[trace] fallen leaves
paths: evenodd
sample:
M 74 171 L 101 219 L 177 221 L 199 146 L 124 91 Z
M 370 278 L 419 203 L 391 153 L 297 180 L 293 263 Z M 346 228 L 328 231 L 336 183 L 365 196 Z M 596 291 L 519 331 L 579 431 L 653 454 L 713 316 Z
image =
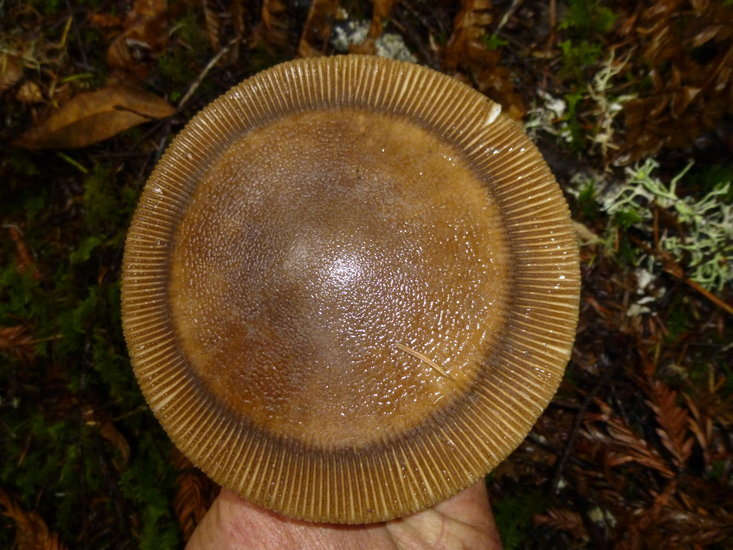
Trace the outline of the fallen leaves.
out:
M 328 44 L 332 31 L 332 24 L 339 6 L 339 0 L 313 0 L 298 45 L 298 56 L 305 57 L 323 55 Z
M 115 426 L 112 421 L 104 421 L 100 427 L 100 435 L 105 439 L 118 451 L 120 459 L 118 460 L 113 460 L 113 462 L 119 471 L 123 471 L 128 463 L 130 456 L 130 446 L 127 440 Z
M 665 449 L 671 454 L 674 465 L 679 469 L 683 469 L 690 457 L 695 439 L 695 434 L 690 429 L 690 419 L 688 410 L 677 403 L 679 397 L 677 392 L 672 390 L 660 381 L 656 380 L 651 383 L 649 405 L 654 412 L 659 426 L 656 431 Z
M 48 149 L 73 149 L 85 147 L 110 138 L 125 130 L 150 121 L 171 116 L 175 111 L 172 105 L 162 98 L 143 89 L 138 83 L 149 74 L 156 57 L 163 52 L 167 43 L 167 0 L 136 0 L 125 20 L 123 32 L 112 42 L 106 55 L 111 72 L 106 85 L 100 89 L 78 93 L 62 103 L 60 107 L 14 140 L 13 145 L 33 150 Z M 37 84 L 29 80 L 20 88 L 16 97 L 18 101 L 29 104 L 42 102 L 43 96 Z M 16 62 L 8 58 L 5 64 L 9 68 L 3 84 L 13 85 L 21 78 L 16 75 Z M 114 16 L 105 17 L 98 14 L 91 21 L 103 28 L 115 27 L 120 20 Z M 64 31 L 64 44 L 69 31 L 70 17 Z M 50 99 L 57 99 L 51 91 Z
M 636 72 L 649 76 L 650 88 L 624 105 L 624 113 L 627 132 L 625 147 L 618 162 L 627 163 L 656 153 L 663 148 L 677 148 L 686 146 L 703 133 L 712 130 L 724 114 L 733 115 L 733 6 L 721 2 L 667 0 L 651 4 L 626 31 L 635 34 L 633 44 L 639 44 L 641 50 Z
M 220 32 L 221 22 L 219 17 L 207 0 L 202 0 L 201 4 L 204 13 L 205 25 L 207 34 L 211 47 L 214 52 L 218 52 L 221 48 Z
M 12 87 L 22 79 L 23 75 L 23 69 L 22 64 L 17 56 L 5 53 L 0 56 L 0 93 Z
M 177 472 L 178 490 L 174 500 L 173 505 L 183 535 L 184 541 L 188 541 L 197 526 L 201 521 L 219 492 L 219 487 L 201 472 L 181 453 L 177 449 L 173 449 L 172 463 Z
M 126 29 L 113 41 L 108 50 L 107 61 L 110 68 L 114 70 L 113 77 L 119 80 L 141 80 L 148 76 L 153 66 L 154 60 L 164 52 L 168 38 L 167 2 L 163 0 L 136 0 L 132 9 L 128 14 L 124 25 Z
M 352 44 L 350 47 L 350 53 L 374 55 L 378 52 L 376 41 L 382 35 L 384 20 L 389 16 L 393 6 L 397 2 L 394 0 L 374 0 L 372 3 L 372 14 L 371 19 L 365 40 L 358 44 Z
M 266 45 L 274 50 L 287 51 L 290 49 L 290 31 L 292 24 L 291 17 L 288 11 L 287 4 L 282 0 L 263 0 L 261 12 L 261 24 L 258 28 L 258 33 Z
M 601 414 L 589 414 L 584 428 L 581 435 L 595 446 L 599 454 L 596 459 L 606 468 L 610 469 L 631 463 L 635 463 L 657 472 L 665 478 L 673 478 L 675 472 L 654 447 L 648 443 L 644 437 L 637 435 L 624 419 L 612 414 L 610 406 L 600 401 Z
M 31 333 L 27 326 L 23 325 L 17 325 L 15 326 L 0 327 L 0 350 L 6 354 L 17 357 L 26 364 L 31 364 L 35 356 L 34 346 L 35 342 Z
M 494 19 L 490 0 L 461 0 L 461 8 L 454 21 L 452 34 L 445 49 L 443 63 L 445 70 L 456 76 L 460 70 L 467 72 L 471 80 L 481 92 L 486 94 L 504 107 L 506 113 L 517 120 L 527 112 L 523 101 L 514 89 L 508 69 L 499 64 L 500 56 L 499 51 L 489 49 L 483 40 L 488 37 L 488 30 Z
M 105 87 L 94 91 L 84 91 L 68 99 L 29 83 L 18 92 L 17 100 L 30 106 L 45 100 L 50 105 L 61 103 L 60 108 L 39 122 L 14 141 L 14 145 L 30 149 L 76 149 L 100 142 L 136 125 L 172 115 L 175 109 L 163 99 L 143 90 L 141 82 L 150 76 L 157 58 L 164 54 L 168 45 L 169 10 L 167 0 L 136 0 L 124 19 L 114 15 L 94 14 L 87 17 L 88 23 L 107 33 L 118 32 L 107 50 L 107 63 L 111 71 Z M 502 104 L 511 117 L 520 118 L 525 110 L 522 100 L 514 90 L 509 71 L 499 65 L 499 53 L 485 45 L 489 26 L 493 22 L 490 0 L 463 0 L 460 11 L 454 20 L 452 36 L 443 51 L 445 68 L 456 76 L 466 78 L 481 91 Z M 265 45 L 272 55 L 296 51 L 301 57 L 328 54 L 333 25 L 341 8 L 341 0 L 313 0 L 300 30 L 297 13 L 284 0 L 264 0 L 259 7 L 259 23 L 254 26 L 247 46 Z M 202 73 L 201 77 L 227 54 L 226 64 L 238 59 L 239 45 L 244 43 L 245 14 L 252 16 L 252 6 L 246 2 L 234 2 L 228 13 L 216 11 L 222 7 L 212 1 L 202 0 L 199 5 L 208 41 L 216 55 Z M 371 19 L 365 42 L 352 48 L 357 53 L 376 53 L 375 47 L 396 0 L 373 1 Z M 9 69 L 2 85 L 13 86 L 21 79 L 14 61 L 5 60 Z M 231 34 L 233 26 L 237 35 L 223 46 L 227 33 Z M 64 43 L 70 31 L 65 28 Z
M 171 104 L 156 95 L 126 84 L 115 84 L 95 91 L 78 94 L 45 121 L 30 129 L 14 142 L 14 145 L 30 149 L 72 149 L 84 147 L 109 138 L 134 126 L 153 120 L 170 116 L 176 111 Z
M 32 253 L 20 228 L 15 225 L 9 224 L 5 226 L 11 240 L 15 246 L 15 254 L 16 270 L 20 275 L 28 273 L 30 277 L 38 281 L 41 277 Z
M 729 434 L 733 426 L 733 406 L 729 397 L 730 383 L 726 374 L 733 349 L 708 343 L 708 338 L 724 342 L 730 341 L 729 329 L 717 327 L 728 320 L 726 314 L 698 297 L 679 283 L 667 293 L 665 303 L 646 316 L 650 323 L 633 323 L 625 312 L 639 284 L 633 275 L 620 272 L 611 259 L 586 256 L 582 264 L 584 285 L 578 334 L 568 374 L 554 403 L 539 420 L 529 440 L 493 473 L 498 503 L 503 494 L 514 495 L 528 485 L 540 487 L 544 494 L 555 494 L 545 510 L 533 516 L 533 524 L 542 528 L 532 534 L 544 533 L 543 547 L 615 548 L 633 550 L 644 548 L 684 548 L 711 543 L 727 548 L 733 537 L 733 493 Z M 673 316 L 685 316 L 691 325 L 675 334 Z M 693 379 L 709 372 L 709 382 Z M 696 311 L 687 312 L 688 301 Z
M 0 488 L 0 509 L 3 515 L 13 520 L 16 526 L 15 546 L 20 550 L 64 550 L 65 546 L 61 544 L 57 534 L 51 532 L 42 518 L 36 512 L 23 509 L 17 502 Z
M 553 529 L 567 532 L 576 539 L 583 540 L 589 539 L 582 518 L 578 512 L 563 508 L 552 508 L 545 514 L 537 515 L 532 519 L 536 525 L 545 525 Z

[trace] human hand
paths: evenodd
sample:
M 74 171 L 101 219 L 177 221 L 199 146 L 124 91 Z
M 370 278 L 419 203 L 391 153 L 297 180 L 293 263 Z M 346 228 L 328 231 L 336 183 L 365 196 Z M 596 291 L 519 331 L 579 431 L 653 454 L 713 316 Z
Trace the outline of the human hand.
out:
M 311 523 L 287 518 L 257 507 L 224 488 L 187 544 L 186 550 L 236 550 L 259 549 L 277 550 L 281 549 L 386 550 L 446 550 L 459 549 L 482 550 L 500 550 L 502 546 L 489 506 L 485 483 L 481 481 L 450 499 L 430 508 L 403 518 L 381 523 L 362 525 L 343 525 Z

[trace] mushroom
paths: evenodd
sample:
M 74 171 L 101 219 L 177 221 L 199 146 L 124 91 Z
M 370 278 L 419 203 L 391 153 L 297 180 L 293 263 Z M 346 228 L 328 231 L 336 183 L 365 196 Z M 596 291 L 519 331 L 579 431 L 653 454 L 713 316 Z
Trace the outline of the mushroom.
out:
M 176 446 L 212 479 L 261 506 L 298 519 L 339 523 L 365 523 L 391 519 L 431 506 L 476 482 L 520 444 L 555 392 L 569 358 L 577 321 L 579 278 L 577 247 L 566 203 L 542 157 L 517 124 L 500 113 L 500 106 L 458 81 L 422 66 L 365 56 L 302 59 L 282 64 L 249 78 L 203 109 L 175 138 L 147 182 L 129 230 L 122 277 L 124 331 L 136 377 L 151 408 Z

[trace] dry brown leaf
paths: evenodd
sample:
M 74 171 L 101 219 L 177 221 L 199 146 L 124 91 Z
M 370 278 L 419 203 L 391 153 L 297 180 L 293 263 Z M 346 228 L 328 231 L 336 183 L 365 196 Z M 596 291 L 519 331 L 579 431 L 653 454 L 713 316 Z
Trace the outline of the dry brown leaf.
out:
M 2 54 L 0 57 L 0 92 L 10 88 L 16 84 L 23 76 L 23 68 L 19 59 L 15 56 L 8 54 Z
M 725 543 L 733 540 L 733 516 L 730 512 L 730 501 L 726 502 L 725 496 L 730 497 L 730 492 L 725 485 L 705 485 L 705 493 L 695 496 L 678 491 L 673 498 L 665 498 L 664 494 L 657 496 L 651 508 L 641 512 L 631 530 L 639 533 L 639 538 L 644 544 L 643 548 L 706 548 L 717 543 L 724 543 L 722 547 L 729 548 Z M 711 494 L 724 495 L 717 506 L 711 501 Z M 682 504 L 683 502 L 696 503 L 691 508 Z
M 154 60 L 165 50 L 168 40 L 168 24 L 167 1 L 161 0 L 138 0 L 127 15 L 125 23 L 125 29 L 114 41 L 110 46 L 107 53 L 107 62 L 110 67 L 117 70 L 115 76 L 119 78 L 126 73 L 137 79 L 142 79 L 146 77 L 152 68 Z
M 373 2 L 372 11 L 372 16 L 369 30 L 366 39 L 362 42 L 358 44 L 350 44 L 349 49 L 350 53 L 354 54 L 373 55 L 377 54 L 376 40 L 382 35 L 384 21 L 389 15 L 393 6 L 397 0 L 377 0 Z
M 282 0 L 263 0 L 261 14 L 261 24 L 258 29 L 260 37 L 268 46 L 281 50 L 290 50 L 290 41 L 289 31 L 291 24 L 291 20 L 288 14 L 288 5 Z
M 13 355 L 19 358 L 26 363 L 29 364 L 33 361 L 35 354 L 33 347 L 34 343 L 32 335 L 27 327 L 23 325 L 15 325 L 17 326 L 0 327 L 0 349 L 9 355 Z
M 677 467 L 682 469 L 689 459 L 694 441 L 694 436 L 689 429 L 689 414 L 687 409 L 680 407 L 677 403 L 678 394 L 659 381 L 654 381 L 651 387 L 649 405 L 655 413 L 660 428 L 656 430 L 663 445 L 672 456 Z
M 713 436 L 713 421 L 705 412 L 700 409 L 694 399 L 685 393 L 683 396 L 690 413 L 688 421 L 689 429 L 693 433 L 702 452 L 706 467 L 710 468 L 711 464 L 710 447 Z
M 313 0 L 301 36 L 298 47 L 298 55 L 302 57 L 306 57 L 322 55 L 328 45 L 328 41 L 332 30 L 332 23 L 340 4 L 340 0 Z
M 23 274 L 28 273 L 30 277 L 36 280 L 40 280 L 41 276 L 32 253 L 25 240 L 23 233 L 18 226 L 9 224 L 6 228 L 15 246 L 15 253 L 16 269 L 19 274 Z
M 230 3 L 227 13 L 220 18 L 227 21 L 233 32 L 235 38 L 226 59 L 226 65 L 233 66 L 238 64 L 242 51 L 251 38 L 248 26 L 246 22 L 248 14 L 254 11 L 248 4 L 248 0 L 235 0 Z
M 61 544 L 57 534 L 51 532 L 45 522 L 36 512 L 24 510 L 17 502 L 0 488 L 0 507 L 2 514 L 14 521 L 16 526 L 16 534 L 15 545 L 18 550 L 64 550 L 65 546 Z
M 197 526 L 201 521 L 219 492 L 219 487 L 197 469 L 193 465 L 184 455 L 174 449 L 172 458 L 173 466 L 178 471 L 177 479 L 179 487 L 173 505 L 185 542 L 189 539 Z
M 383 22 L 390 14 L 393 7 L 397 0 L 374 0 L 373 3 L 371 24 L 368 34 L 369 38 L 376 39 L 381 36 L 383 28 Z
M 444 50 L 443 61 L 444 69 L 459 78 L 462 71 L 466 72 L 475 86 L 504 107 L 508 115 L 517 119 L 522 117 L 526 111 L 523 100 L 515 91 L 507 69 L 499 65 L 500 55 L 497 51 L 488 49 L 482 39 L 487 35 L 489 25 L 493 22 L 492 5 L 489 0 L 462 0 L 460 10 L 453 22 L 453 32 Z
M 601 409 L 601 415 L 591 414 L 586 415 L 585 425 L 580 433 L 584 438 L 593 443 L 600 444 L 600 451 L 604 456 L 605 467 L 613 468 L 633 462 L 654 470 L 666 478 L 673 478 L 675 474 L 659 454 L 644 438 L 637 436 L 623 419 L 613 415 L 609 405 L 600 401 L 597 401 Z
M 207 0 L 201 0 L 202 6 L 204 13 L 206 32 L 212 49 L 216 54 L 221 48 L 221 43 L 219 35 L 220 29 L 220 22 L 219 17 Z
M 712 129 L 724 115 L 733 113 L 733 7 L 720 2 L 669 0 L 655 3 L 643 11 L 632 27 L 641 52 L 638 70 L 641 78 L 649 77 L 652 85 L 649 90 L 623 105 L 626 128 L 625 144 L 616 163 L 625 164 L 655 153 L 662 148 L 676 148 L 688 146 L 697 136 Z
M 620 420 L 609 420 L 610 450 L 607 455 L 607 463 L 609 467 L 616 467 L 630 462 L 634 462 L 657 471 L 663 476 L 669 478 L 674 477 L 674 473 L 654 449 L 649 446 L 645 439 L 638 437 Z
M 127 440 L 117 429 L 111 421 L 102 422 L 100 429 L 100 435 L 112 444 L 118 451 L 121 457 L 121 462 L 113 461 L 119 471 L 122 471 L 127 464 L 130 456 L 130 446 Z
M 122 27 L 123 23 L 122 19 L 116 15 L 99 13 L 90 13 L 87 18 L 93 25 L 102 29 L 108 29 Z
M 246 29 L 245 20 L 246 9 L 243 4 L 245 0 L 234 0 L 230 7 L 230 15 L 238 41 L 242 41 L 244 37 Z
M 34 81 L 30 80 L 23 83 L 18 89 L 15 96 L 16 100 L 22 103 L 31 104 L 42 103 L 44 100 L 40 86 Z
M 74 97 L 59 110 L 37 126 L 30 129 L 12 144 L 29 149 L 69 149 L 80 148 L 110 138 L 127 129 L 154 119 L 164 118 L 173 114 L 175 110 L 168 102 L 156 95 L 133 86 L 122 84 L 116 84 L 91 92 L 85 92 Z
M 156 16 L 165 12 L 168 4 L 167 0 L 135 0 L 133 5 L 132 12 L 139 15 L 150 17 Z
M 533 517 L 533 523 L 536 525 L 544 525 L 556 530 L 568 532 L 574 538 L 580 540 L 589 538 L 581 517 L 578 512 L 572 510 L 559 508 L 551 508 L 544 514 L 538 514 Z

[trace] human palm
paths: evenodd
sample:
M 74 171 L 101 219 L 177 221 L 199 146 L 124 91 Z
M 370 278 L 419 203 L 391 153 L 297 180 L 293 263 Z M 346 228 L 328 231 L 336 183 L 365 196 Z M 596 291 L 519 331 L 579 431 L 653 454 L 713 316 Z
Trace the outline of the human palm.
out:
M 187 550 L 308 549 L 357 550 L 363 549 L 374 550 L 437 550 L 467 549 L 472 550 L 496 550 L 502 548 L 489 506 L 485 484 L 480 482 L 448 500 L 428 509 L 406 517 L 382 523 L 354 526 L 310 523 L 286 518 L 257 507 L 227 490 L 223 490 L 189 541 Z

